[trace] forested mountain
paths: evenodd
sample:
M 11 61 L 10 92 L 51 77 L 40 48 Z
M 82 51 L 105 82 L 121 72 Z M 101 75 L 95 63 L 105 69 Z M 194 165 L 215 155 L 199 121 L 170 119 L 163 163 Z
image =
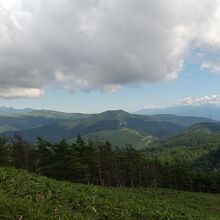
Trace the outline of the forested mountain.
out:
M 175 147 L 197 147 L 201 145 L 214 144 L 219 144 L 220 142 L 220 136 L 219 134 L 205 133 L 192 133 L 184 132 L 166 139 L 160 142 L 164 147 L 172 148 Z
M 220 132 L 220 123 L 200 123 L 193 125 L 186 130 L 185 132 L 187 133 L 191 133 L 206 134 L 219 134 Z
M 0 130 L 1 132 L 12 131 L 17 131 L 22 130 L 35 128 L 39 127 L 39 128 L 47 125 L 65 121 L 66 119 L 55 118 L 51 117 L 41 117 L 43 116 L 36 117 L 30 116 L 26 115 L 28 116 L 0 116 Z
M 112 141 L 113 145 L 120 145 L 131 144 L 138 148 L 148 146 L 148 144 L 154 140 L 163 139 L 176 134 L 185 130 L 187 127 L 199 122 L 215 122 L 210 119 L 198 117 L 189 117 L 170 115 L 157 115 L 147 116 L 130 114 L 122 110 L 108 111 L 98 114 L 65 113 L 53 111 L 40 110 L 17 116 L 9 117 L 0 116 L 0 131 L 10 137 L 16 133 L 25 137 L 29 142 L 35 142 L 39 136 L 50 141 L 58 141 L 64 138 L 68 140 L 72 140 L 79 134 L 85 137 L 85 138 L 99 141 L 106 140 Z

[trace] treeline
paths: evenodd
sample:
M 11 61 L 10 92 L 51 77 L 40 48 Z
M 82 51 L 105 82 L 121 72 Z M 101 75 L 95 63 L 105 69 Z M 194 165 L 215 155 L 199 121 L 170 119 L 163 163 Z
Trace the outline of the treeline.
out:
M 81 183 L 115 187 L 160 187 L 192 191 L 211 192 L 215 193 L 220 192 L 220 173 L 218 169 L 209 170 L 201 168 L 201 163 L 197 168 L 194 164 L 178 159 L 176 154 L 174 159 L 169 161 L 165 161 L 156 155 L 150 155 L 140 151 L 136 150 L 130 146 L 119 148 L 114 147 L 108 142 L 104 143 L 99 143 L 85 142 L 79 135 L 75 142 L 71 144 L 63 140 L 57 143 L 52 143 L 39 138 L 35 145 L 29 143 L 20 136 L 15 136 L 9 141 L 1 135 L 0 140 L 0 162 L 2 166 L 12 166 L 29 170 L 38 174 L 61 180 L 66 180 Z

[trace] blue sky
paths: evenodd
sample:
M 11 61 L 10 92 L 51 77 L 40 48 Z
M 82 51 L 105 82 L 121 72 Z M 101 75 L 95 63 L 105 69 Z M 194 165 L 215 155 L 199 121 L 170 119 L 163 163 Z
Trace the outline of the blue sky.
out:
M 141 86 L 133 87 L 126 87 L 115 93 L 108 93 L 97 91 L 85 92 L 78 90 L 73 94 L 63 89 L 50 89 L 46 91 L 44 96 L 37 98 L 9 99 L 1 99 L 0 105 L 11 106 L 18 108 L 30 107 L 38 109 L 50 109 L 68 112 L 99 112 L 111 109 L 123 109 L 132 112 L 141 109 L 145 106 L 149 106 L 151 105 L 164 107 L 178 103 L 178 101 L 186 97 L 198 98 L 199 97 L 216 95 L 220 94 L 220 76 L 211 72 L 208 70 L 201 70 L 200 65 L 190 62 L 186 62 L 183 70 L 177 79 L 161 83 L 149 83 Z
M 104 1 L 100 0 L 55 0 L 51 1 L 27 0 L 9 0 L 0 2 L 0 105 L 18 108 L 30 107 L 37 109 L 49 109 L 68 112 L 100 112 L 111 109 L 123 109 L 130 112 L 149 107 L 156 106 L 162 107 L 179 104 L 189 105 L 207 104 L 220 104 L 220 93 L 219 89 L 220 73 L 220 0 L 214 0 L 171 0 L 149 1 L 119 0 Z

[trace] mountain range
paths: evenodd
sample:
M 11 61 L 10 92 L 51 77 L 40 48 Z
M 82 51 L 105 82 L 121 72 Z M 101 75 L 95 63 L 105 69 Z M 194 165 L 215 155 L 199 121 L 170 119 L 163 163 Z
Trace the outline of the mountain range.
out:
M 16 109 L 12 107 L 7 107 L 3 106 L 1 107 L 0 108 L 0 113 L 1 117 L 3 115 L 7 116 L 10 115 L 15 115 L 28 113 L 34 111 L 35 111 L 35 110 L 31 108 L 17 109 Z
M 8 114 L 6 114 L 6 109 L 0 108 L 5 111 L 2 115 L 0 112 L 0 132 L 8 137 L 12 137 L 15 134 L 22 135 L 24 138 L 33 143 L 40 137 L 50 141 L 58 141 L 64 138 L 72 142 L 76 138 L 78 134 L 82 135 L 85 139 L 96 141 L 109 141 L 113 144 L 119 146 L 123 146 L 126 144 L 132 145 L 137 148 L 148 146 L 151 143 L 156 140 L 162 140 L 168 137 L 170 137 L 189 129 L 196 125 L 204 125 L 201 123 L 216 124 L 216 121 L 206 117 L 180 116 L 168 114 L 147 115 L 131 114 L 122 110 L 108 111 L 102 113 L 96 114 L 67 113 L 55 111 L 27 109 L 23 110 L 9 109 L 10 110 Z
M 133 113 L 138 114 L 145 115 L 164 114 L 171 114 L 185 116 L 190 116 L 203 117 L 210 118 L 214 120 L 220 120 L 220 106 L 211 104 L 205 104 L 201 105 L 187 105 L 173 106 L 165 108 L 148 108 L 142 109 L 136 112 Z

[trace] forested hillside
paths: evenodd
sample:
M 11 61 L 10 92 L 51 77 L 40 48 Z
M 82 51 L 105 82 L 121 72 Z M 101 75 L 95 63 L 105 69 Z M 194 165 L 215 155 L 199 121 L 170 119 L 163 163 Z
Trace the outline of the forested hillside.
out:
M 8 142 L 6 138 L 1 137 L 1 154 L 0 163 L 5 166 L 14 166 L 18 168 L 24 168 L 41 175 L 45 175 L 57 179 L 83 183 L 114 187 L 142 187 L 169 188 L 181 190 L 200 192 L 209 192 L 216 193 L 220 192 L 220 172 L 219 143 L 215 136 L 206 137 L 206 142 L 197 142 L 197 137 L 189 139 L 183 139 L 183 144 L 177 142 L 175 138 L 161 142 L 141 150 L 137 150 L 128 145 L 125 147 L 114 147 L 109 142 L 103 143 L 98 143 L 84 141 L 79 135 L 72 144 L 64 140 L 54 143 L 39 138 L 37 144 L 30 144 L 20 136 L 16 136 Z M 185 143 L 188 140 L 189 146 Z

